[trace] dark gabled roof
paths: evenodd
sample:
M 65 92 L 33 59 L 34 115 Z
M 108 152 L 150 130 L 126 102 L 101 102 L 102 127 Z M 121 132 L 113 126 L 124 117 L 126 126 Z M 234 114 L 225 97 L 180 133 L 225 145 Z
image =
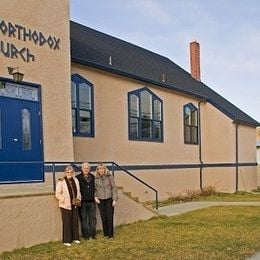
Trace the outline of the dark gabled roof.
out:
M 201 99 L 205 99 L 233 120 L 238 123 L 254 126 L 260 125 L 257 121 L 252 118 L 211 89 L 203 83 L 194 79 L 189 73 L 167 58 L 127 42 L 71 21 L 70 24 L 71 51 L 71 58 L 73 62 L 89 66 L 135 79 L 150 83 L 190 95 Z M 162 81 L 162 74 L 164 74 L 165 82 Z M 109 64 L 111 61 L 112 65 Z

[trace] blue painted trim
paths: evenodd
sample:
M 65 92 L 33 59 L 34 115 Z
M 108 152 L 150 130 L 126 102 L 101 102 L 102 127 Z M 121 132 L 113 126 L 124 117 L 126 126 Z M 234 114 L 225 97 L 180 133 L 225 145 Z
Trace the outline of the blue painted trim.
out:
M 71 81 L 75 83 L 76 85 L 76 109 L 75 107 L 76 113 L 76 133 L 73 133 L 73 136 L 78 137 L 95 137 L 95 126 L 94 103 L 94 85 L 89 81 L 87 79 L 76 73 L 71 75 Z M 80 83 L 85 83 L 90 87 L 91 91 L 91 110 L 87 109 L 87 110 L 84 109 L 82 110 L 86 111 L 90 112 L 91 120 L 91 133 L 89 134 L 84 134 L 79 132 L 80 127 L 79 126 L 79 120 L 80 116 L 79 115 L 79 111 L 81 110 L 79 106 L 79 84 L 82 84 Z
M 2 77 L 0 77 L 0 81 L 3 81 L 13 83 L 20 85 L 22 85 L 36 87 L 38 88 L 40 85 L 41 84 L 29 82 L 24 81 L 20 82 L 14 81 L 13 79 Z
M 128 139 L 132 141 L 137 141 L 154 142 L 163 143 L 164 141 L 164 132 L 163 127 L 164 129 L 163 116 L 163 100 L 160 98 L 153 92 L 147 87 L 144 87 L 139 89 L 128 92 Z M 147 91 L 152 97 L 152 119 L 150 120 L 152 123 L 152 138 L 141 138 L 141 92 L 144 92 L 142 91 Z M 139 117 L 132 117 L 137 119 L 138 121 L 138 134 L 139 138 L 131 138 L 130 133 L 130 121 L 131 117 L 130 108 L 130 99 L 131 95 L 135 95 L 137 96 L 139 100 L 138 104 L 139 108 Z M 157 100 L 162 103 L 161 104 L 161 120 L 155 120 L 154 117 L 154 101 Z M 160 122 L 161 124 L 161 138 L 159 139 L 154 138 L 154 122 Z
M 238 166 L 241 167 L 250 167 L 257 166 L 257 163 L 253 162 L 250 162 L 246 163 L 237 163 L 239 164 L 233 163 L 217 163 L 197 164 L 160 164 L 134 165 L 122 165 L 121 167 L 125 168 L 127 170 L 154 170 L 173 169 L 200 169 L 201 167 L 208 168 L 226 168 L 226 167 L 230 168 Z M 63 172 L 65 167 L 69 164 L 64 163 L 64 165 L 55 165 L 55 171 L 59 172 Z M 52 172 L 53 169 L 51 165 L 45 165 L 45 172 Z M 107 166 L 110 171 L 112 168 L 117 171 L 121 171 L 121 169 L 115 166 Z M 96 168 L 96 166 L 91 166 L 91 171 L 94 172 Z

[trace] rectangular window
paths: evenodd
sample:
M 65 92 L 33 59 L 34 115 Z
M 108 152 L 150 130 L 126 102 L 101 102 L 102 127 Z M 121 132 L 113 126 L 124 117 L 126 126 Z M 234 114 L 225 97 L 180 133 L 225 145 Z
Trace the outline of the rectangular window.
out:
M 162 135 L 161 128 L 162 130 L 161 126 L 161 122 L 154 121 L 154 129 L 153 131 L 154 135 L 154 139 L 159 139 L 159 141 L 162 137 Z
M 136 118 L 130 118 L 130 138 L 133 139 L 138 139 L 139 137 L 139 120 Z
M 74 109 L 72 109 L 72 129 L 73 133 L 76 133 L 76 110 Z
M 80 118 L 79 116 L 80 124 L 80 132 L 84 134 L 90 134 L 91 132 L 91 125 L 90 112 L 88 111 L 80 110 Z
M 152 121 L 148 119 L 141 119 L 141 138 L 148 139 L 152 138 Z
M 76 108 L 77 106 L 77 100 L 76 102 L 77 98 L 76 89 L 76 84 L 73 82 L 71 82 L 71 104 L 72 108 Z
M 191 136 L 191 142 L 194 144 L 198 143 L 198 129 L 199 128 L 195 127 L 190 128 L 192 129 Z
M 30 113 L 28 109 L 22 109 L 22 133 L 23 139 L 22 137 L 23 143 L 23 150 L 31 150 L 31 122 Z
M 185 126 L 185 127 L 184 133 L 185 143 L 191 143 L 191 127 L 189 126 Z

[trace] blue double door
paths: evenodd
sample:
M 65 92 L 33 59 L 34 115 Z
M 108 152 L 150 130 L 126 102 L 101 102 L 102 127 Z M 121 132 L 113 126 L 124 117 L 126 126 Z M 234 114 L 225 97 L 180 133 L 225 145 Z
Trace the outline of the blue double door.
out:
M 18 99 L 0 96 L 0 183 L 28 182 L 43 181 L 43 165 L 41 119 L 39 102 Z

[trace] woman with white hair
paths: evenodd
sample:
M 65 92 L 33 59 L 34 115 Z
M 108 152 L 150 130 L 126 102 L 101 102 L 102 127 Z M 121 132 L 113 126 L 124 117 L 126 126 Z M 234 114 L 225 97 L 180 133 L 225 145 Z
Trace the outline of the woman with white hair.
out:
M 58 203 L 61 210 L 62 219 L 63 233 L 63 238 L 62 240 L 65 246 L 71 246 L 71 241 L 78 244 L 80 243 L 79 236 L 78 213 L 78 208 L 80 205 L 81 199 L 81 195 L 78 181 L 75 177 L 75 173 L 72 166 L 67 166 L 64 171 L 64 177 L 59 179 L 56 186 L 56 191 L 55 195 L 58 200 Z

